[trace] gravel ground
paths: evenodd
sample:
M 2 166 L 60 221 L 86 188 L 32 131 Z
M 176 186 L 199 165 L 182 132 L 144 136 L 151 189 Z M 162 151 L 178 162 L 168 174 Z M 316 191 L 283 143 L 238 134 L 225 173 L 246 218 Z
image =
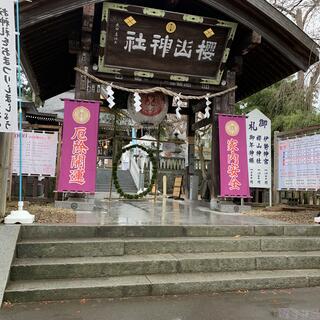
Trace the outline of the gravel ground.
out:
M 272 207 L 274 208 L 263 209 L 259 209 L 255 208 L 255 209 L 250 211 L 245 215 L 251 216 L 255 216 L 275 220 L 286 222 L 294 224 L 314 224 L 314 217 L 319 213 L 319 209 L 305 209 L 301 208 L 301 210 L 295 207 L 295 211 L 286 211 L 291 209 L 284 207 Z
M 61 224 L 76 223 L 76 216 L 73 210 L 69 209 L 65 209 L 55 208 L 53 203 L 48 203 L 30 204 L 26 201 L 24 208 L 30 212 L 31 214 L 35 215 L 35 222 L 43 224 Z M 8 214 L 11 210 L 17 210 L 17 202 L 9 202 L 7 205 L 7 210 Z

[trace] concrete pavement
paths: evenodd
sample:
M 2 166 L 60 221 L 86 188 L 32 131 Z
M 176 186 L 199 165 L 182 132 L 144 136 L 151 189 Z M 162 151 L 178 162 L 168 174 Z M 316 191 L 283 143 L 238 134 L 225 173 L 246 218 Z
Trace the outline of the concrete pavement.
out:
M 9 278 L 10 267 L 14 257 L 15 249 L 20 229 L 20 226 L 16 225 L 0 225 L 0 306 L 1 306 L 5 289 Z
M 209 295 L 181 296 L 101 300 L 86 300 L 64 301 L 52 303 L 37 303 L 6 305 L 0 312 L 0 320 L 123 320 L 237 320 L 241 319 L 252 320 L 288 319 L 293 320 L 320 320 L 320 287 L 315 288 L 289 289 L 281 290 L 228 293 Z
M 153 200 L 135 201 L 105 201 L 96 199 L 93 211 L 76 211 L 76 224 L 81 225 L 173 225 L 279 225 L 279 221 L 275 221 L 268 219 L 257 217 L 248 216 L 238 213 L 223 213 L 210 210 L 209 203 L 202 201 L 180 201 L 169 199 L 165 199 L 154 202 Z M 287 223 L 280 223 L 283 225 Z

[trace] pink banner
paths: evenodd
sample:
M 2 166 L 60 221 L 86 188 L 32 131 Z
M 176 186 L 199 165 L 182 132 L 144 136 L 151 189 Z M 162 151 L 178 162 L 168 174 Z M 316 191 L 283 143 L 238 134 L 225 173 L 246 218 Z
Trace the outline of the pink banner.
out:
M 59 192 L 69 191 L 90 193 L 95 192 L 96 178 L 97 141 L 99 118 L 99 102 L 86 102 L 66 100 L 64 110 L 64 120 L 62 146 L 59 177 L 58 188 Z
M 222 197 L 233 197 L 246 198 L 250 196 L 248 173 L 247 148 L 246 139 L 246 116 L 219 115 L 219 132 L 220 154 L 220 181 L 221 191 L 220 193 Z

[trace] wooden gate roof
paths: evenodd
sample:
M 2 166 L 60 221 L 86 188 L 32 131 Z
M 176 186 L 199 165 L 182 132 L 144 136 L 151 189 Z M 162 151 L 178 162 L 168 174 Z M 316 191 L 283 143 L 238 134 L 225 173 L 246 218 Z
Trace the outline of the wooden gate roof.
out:
M 242 99 L 300 70 L 306 71 L 312 64 L 319 60 L 318 45 L 293 23 L 281 13 L 264 0 L 169 0 L 152 2 L 152 6 L 168 10 L 219 18 L 238 22 L 239 26 L 231 52 L 230 60 L 230 68 L 235 66 L 237 59 L 241 56 L 242 64 L 241 72 L 237 73 L 237 100 Z M 71 89 L 74 85 L 75 79 L 74 68 L 76 64 L 76 56 L 69 53 L 69 41 L 71 32 L 81 30 L 82 14 L 82 6 L 91 3 L 96 3 L 94 37 L 97 43 L 99 38 L 102 0 L 35 0 L 28 2 L 22 0 L 21 13 L 22 63 L 29 80 L 36 94 L 44 100 Z M 150 6 L 150 1 L 142 0 L 114 1 L 146 6 Z M 254 45 L 252 41 L 252 31 L 261 36 L 261 43 Z

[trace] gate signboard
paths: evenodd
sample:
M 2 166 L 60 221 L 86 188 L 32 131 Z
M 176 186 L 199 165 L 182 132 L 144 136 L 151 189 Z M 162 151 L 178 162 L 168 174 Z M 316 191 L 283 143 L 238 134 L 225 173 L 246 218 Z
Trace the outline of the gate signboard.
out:
M 172 82 L 205 84 L 210 85 L 219 85 L 223 75 L 224 70 L 229 54 L 231 45 L 235 35 L 237 24 L 235 23 L 215 19 L 170 12 L 156 9 L 105 2 L 103 11 L 100 47 L 99 68 L 100 72 L 117 74 L 118 78 L 124 75 L 137 79 L 164 79 Z
M 246 116 L 219 115 L 219 134 L 220 156 L 220 186 L 221 190 L 220 195 L 223 197 L 229 197 L 248 198 L 250 195 L 248 175 L 247 146 L 246 139 Z
M 100 102 L 90 102 L 65 100 L 63 135 L 59 177 L 58 186 L 58 191 L 63 192 L 67 191 L 76 192 L 91 193 L 95 192 L 96 176 L 97 146 L 98 127 Z

